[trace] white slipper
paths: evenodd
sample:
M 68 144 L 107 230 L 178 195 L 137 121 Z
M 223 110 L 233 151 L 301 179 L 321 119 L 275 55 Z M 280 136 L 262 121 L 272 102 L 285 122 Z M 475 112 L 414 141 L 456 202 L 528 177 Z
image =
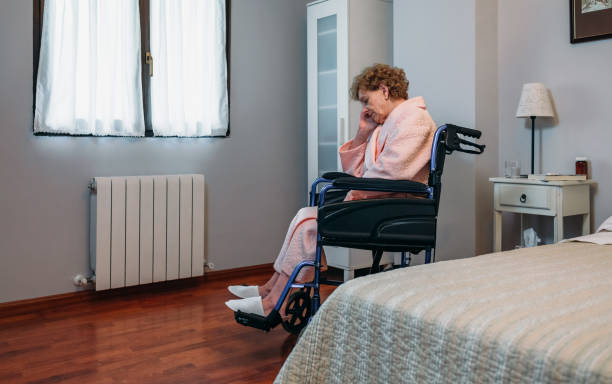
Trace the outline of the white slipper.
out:
M 229 292 L 239 297 L 244 298 L 256 297 L 260 295 L 259 294 L 258 286 L 250 286 L 234 285 L 232 286 L 228 286 L 228 288 Z
M 248 313 L 256 314 L 261 316 L 265 316 L 261 297 L 257 296 L 238 300 L 230 300 L 225 303 L 228 307 L 234 311 L 240 310 L 241 312 Z

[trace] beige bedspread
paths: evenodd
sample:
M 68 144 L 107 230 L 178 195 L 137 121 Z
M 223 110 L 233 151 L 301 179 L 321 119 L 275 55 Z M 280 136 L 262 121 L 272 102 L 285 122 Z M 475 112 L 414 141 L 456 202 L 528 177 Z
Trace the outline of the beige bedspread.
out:
M 565 243 L 492 254 L 472 258 L 412 267 L 356 279 L 341 286 L 328 298 L 307 328 L 276 378 L 276 383 L 418 383 L 433 382 L 456 383 L 612 383 L 612 246 L 580 243 Z

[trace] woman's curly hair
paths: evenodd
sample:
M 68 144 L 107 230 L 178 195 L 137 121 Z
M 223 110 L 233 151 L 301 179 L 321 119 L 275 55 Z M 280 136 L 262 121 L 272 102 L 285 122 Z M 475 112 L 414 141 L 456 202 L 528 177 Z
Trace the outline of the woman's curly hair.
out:
M 387 86 L 391 97 L 407 99 L 408 95 L 407 93 L 409 82 L 406 78 L 405 72 L 400 68 L 390 66 L 390 65 L 378 63 L 364 69 L 361 74 L 354 78 L 350 91 L 351 98 L 355 100 L 359 100 L 359 90 L 366 90 L 373 91 L 378 89 L 381 83 Z

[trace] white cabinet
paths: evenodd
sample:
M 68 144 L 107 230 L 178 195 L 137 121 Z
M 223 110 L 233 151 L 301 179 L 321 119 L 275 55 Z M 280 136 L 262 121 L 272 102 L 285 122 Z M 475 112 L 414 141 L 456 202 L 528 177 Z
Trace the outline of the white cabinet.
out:
M 353 78 L 366 67 L 376 63 L 392 63 L 392 2 L 388 0 L 322 0 L 307 4 L 307 42 L 308 122 L 308 175 L 307 190 L 316 178 L 326 172 L 342 170 L 338 153 L 338 148 L 356 134 L 361 107 L 357 101 L 350 100 L 349 89 Z M 345 280 L 351 278 L 355 269 L 371 266 L 371 255 L 369 251 L 350 250 L 341 248 L 325 247 L 328 265 L 345 269 Z M 384 255 L 381 264 L 392 262 L 392 255 Z
M 348 95 L 347 48 L 347 26 L 346 9 L 347 1 L 333 0 L 309 3 L 307 10 L 308 90 L 308 179 L 309 183 L 325 172 L 335 171 L 341 168 L 337 152 L 340 145 L 347 140 L 348 128 L 345 122 L 348 114 L 348 98 L 339 90 L 345 90 Z

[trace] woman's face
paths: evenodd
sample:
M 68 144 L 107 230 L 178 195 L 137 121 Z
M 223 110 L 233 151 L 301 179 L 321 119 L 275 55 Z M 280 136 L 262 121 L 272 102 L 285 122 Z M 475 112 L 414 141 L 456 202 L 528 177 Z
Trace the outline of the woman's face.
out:
M 359 89 L 359 99 L 365 109 L 372 120 L 378 124 L 383 124 L 387 117 L 391 111 L 391 104 L 387 86 L 382 85 L 376 90 L 369 90 Z

